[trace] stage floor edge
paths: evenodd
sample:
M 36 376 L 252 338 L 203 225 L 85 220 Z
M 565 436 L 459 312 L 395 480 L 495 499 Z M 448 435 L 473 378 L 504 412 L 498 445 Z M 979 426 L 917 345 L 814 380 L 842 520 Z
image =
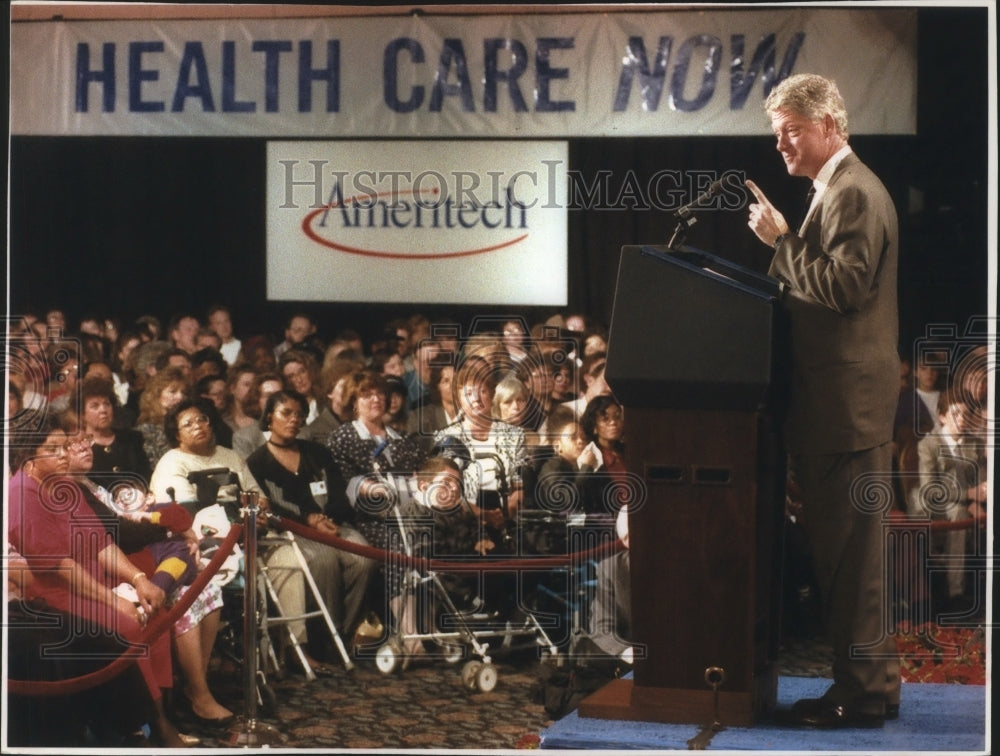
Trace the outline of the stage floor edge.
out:
M 986 753 L 987 707 L 986 686 L 920 683 L 903 683 L 899 718 L 875 729 L 818 730 L 781 727 L 765 721 L 750 728 L 728 727 L 712 736 L 706 750 L 723 751 L 817 751 L 848 752 L 901 751 L 909 754 L 934 751 Z M 656 723 L 589 718 L 580 717 L 575 710 L 540 733 L 540 748 L 582 750 L 689 750 L 688 742 L 702 730 L 698 725 Z M 830 679 L 781 676 L 778 687 L 778 706 L 783 709 L 799 699 L 820 696 L 830 684 Z

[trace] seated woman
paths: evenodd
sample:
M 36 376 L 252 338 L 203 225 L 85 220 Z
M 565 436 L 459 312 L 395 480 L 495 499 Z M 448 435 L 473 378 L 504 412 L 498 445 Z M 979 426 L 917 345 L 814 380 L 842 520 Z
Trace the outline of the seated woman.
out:
M 214 434 L 219 445 L 233 448 L 233 429 L 225 420 L 231 398 L 228 392 L 228 385 L 225 378 L 219 374 L 210 374 L 203 376 L 196 381 L 192 394 L 207 400 L 206 409 L 211 411 L 210 418 Z
M 611 523 L 623 505 L 627 503 L 628 485 L 626 478 L 628 472 L 624 463 L 624 408 L 613 395 L 603 395 L 594 398 L 588 404 L 580 420 L 580 425 L 587 442 L 578 459 L 580 469 L 587 474 L 581 480 L 582 503 L 587 514 Z
M 307 418 L 307 424 L 315 420 L 319 415 L 321 403 L 324 398 L 320 390 L 320 371 L 318 363 L 311 353 L 303 349 L 290 349 L 280 356 L 278 363 L 278 370 L 282 375 L 285 387 L 296 391 L 305 397 L 309 403 L 309 410 Z
M 134 371 L 131 354 L 142 342 L 138 333 L 133 330 L 126 330 L 120 332 L 114 343 L 111 356 L 111 366 L 113 374 L 112 378 L 116 397 L 120 406 L 125 407 L 128 401 L 131 384 L 134 380 Z
M 117 429 L 113 426 L 114 410 L 117 400 L 112 382 L 101 378 L 87 378 L 82 382 L 80 397 L 82 412 L 80 419 L 83 431 L 93 437 L 93 460 L 92 471 L 102 485 L 111 492 L 120 485 L 134 486 L 141 485 L 144 489 L 148 484 L 152 468 L 143 447 L 143 436 L 138 431 L 130 429 Z
M 250 391 L 257 373 L 255 369 L 246 363 L 241 363 L 230 368 L 227 378 L 227 386 L 230 397 L 228 408 L 224 415 L 224 419 L 234 432 L 241 428 L 254 424 L 257 420 L 243 409 L 243 403 Z
M 142 434 L 144 441 L 144 449 L 151 468 L 155 467 L 161 456 L 171 448 L 164 431 L 163 422 L 168 411 L 186 397 L 189 392 L 189 384 L 180 369 L 175 367 L 166 367 L 157 371 L 147 382 L 139 400 L 139 412 L 136 428 Z
M 173 603 L 181 594 L 180 586 L 189 584 L 198 573 L 197 540 L 192 530 L 192 517 L 188 511 L 175 503 L 152 507 L 151 497 L 145 495 L 145 487 L 131 489 L 120 484 L 117 496 L 91 478 L 94 456 L 91 436 L 80 432 L 69 416 L 63 415 L 63 427 L 68 435 L 68 471 L 82 488 L 86 502 L 114 536 L 118 546 L 150 579 L 168 597 L 168 603 Z
M 454 366 L 450 364 L 433 364 L 430 369 L 430 376 L 426 401 L 420 403 L 409 412 L 407 428 L 409 432 L 417 435 L 422 447 L 429 452 L 433 445 L 435 434 L 456 420 L 459 413 L 452 387 L 455 371 Z
M 384 418 L 385 425 L 402 434 L 407 433 L 409 413 L 407 402 L 407 389 L 401 379 L 391 375 L 386 377 L 387 397 L 387 407 Z
M 10 746 L 42 748 L 75 748 L 87 743 L 103 747 L 164 746 L 196 745 L 201 741 L 193 736 L 171 733 L 168 744 L 155 724 L 148 737 L 143 729 L 158 719 L 157 708 L 136 665 L 129 664 L 119 674 L 104 682 L 77 692 L 54 696 L 37 696 L 9 692 L 6 699 L 7 741 Z M 75 634 L 67 638 L 65 628 L 73 622 L 72 615 L 49 608 L 40 614 L 37 599 L 27 601 L 33 579 L 26 561 L 7 544 L 7 670 L 9 680 L 32 682 L 52 682 L 70 679 L 98 671 L 123 650 L 114 635 Z M 61 652 L 55 656 L 43 651 L 59 645 Z
M 39 600 L 59 613 L 70 614 L 79 619 L 89 635 L 114 640 L 119 653 L 133 654 L 156 712 L 151 723 L 154 731 L 166 746 L 182 747 L 186 744 L 164 712 L 161 688 L 173 687 L 169 641 L 165 634 L 149 642 L 148 651 L 137 653 L 129 644 L 136 639 L 147 618 L 163 608 L 166 597 L 122 552 L 87 503 L 80 487 L 68 477 L 67 436 L 54 416 L 42 415 L 29 418 L 12 431 L 9 441 L 12 451 L 11 468 L 16 471 L 8 482 L 8 538 L 11 545 L 24 556 L 33 578 L 25 593 L 26 598 Z M 120 583 L 132 584 L 136 593 L 136 603 L 113 590 Z
M 523 495 L 522 476 L 524 470 L 530 463 L 527 452 L 524 429 L 493 418 L 492 407 L 497 381 L 493 365 L 481 356 L 470 356 L 463 361 L 455 377 L 455 391 L 460 412 L 460 418 L 436 434 L 434 447 L 446 455 L 465 459 L 464 495 L 474 506 L 486 510 L 485 518 L 499 544 L 503 540 L 506 548 L 513 537 L 508 530 L 508 521 L 514 520 Z
M 260 421 L 261 429 L 270 434 L 266 443 L 249 456 L 246 465 L 267 494 L 270 510 L 285 518 L 352 542 L 366 545 L 367 541 L 352 525 L 355 514 L 346 497 L 346 484 L 328 449 L 315 442 L 298 438 L 308 411 L 307 399 L 293 390 L 281 390 L 269 397 Z M 298 538 L 297 542 L 308 564 L 321 594 L 339 632 L 350 638 L 361 620 L 364 601 L 371 576 L 377 566 L 374 561 L 308 538 Z M 279 569 L 296 565 L 292 549 L 281 547 L 268 559 L 268 567 L 278 573 L 274 582 L 283 608 L 288 615 L 304 614 L 305 610 L 305 590 L 301 574 Z M 289 626 L 299 643 L 306 641 L 306 627 L 303 621 Z
M 392 428 L 385 425 L 386 395 L 385 377 L 371 370 L 361 370 L 350 375 L 345 386 L 345 405 L 352 413 L 354 420 L 334 430 L 328 438 L 327 445 L 343 477 L 347 482 L 347 497 L 355 508 L 357 527 L 369 542 L 378 549 L 386 546 L 385 519 L 392 501 L 393 492 L 387 490 L 385 483 L 395 476 L 410 477 L 426 457 L 414 436 L 404 436 Z
M 280 375 L 274 371 L 270 373 L 258 373 L 255 377 L 249 391 L 243 401 L 243 409 L 246 414 L 255 419 L 253 423 L 244 426 L 233 433 L 232 447 L 242 458 L 246 459 L 258 448 L 265 443 L 266 439 L 260 429 L 259 421 L 269 396 L 283 388 L 283 381 Z
M 339 365 L 335 368 L 322 371 L 320 377 L 320 391 L 325 398 L 316 419 L 306 425 L 304 436 L 318 443 L 325 444 L 330 434 L 345 423 L 350 422 L 351 418 L 344 406 L 344 389 L 348 375 L 356 371 L 364 368 L 363 362 L 352 366 Z
M 158 502 L 171 500 L 171 489 L 176 500 L 181 503 L 198 501 L 197 485 L 189 479 L 190 474 L 214 468 L 227 468 L 236 475 L 240 491 L 261 493 L 260 488 L 239 454 L 231 449 L 216 444 L 203 399 L 184 399 L 168 412 L 164 420 L 165 434 L 172 448 L 162 456 L 153 472 L 150 489 Z M 222 604 L 221 589 L 217 583 L 211 582 L 200 599 L 202 616 L 195 633 L 193 627 L 174 629 L 178 653 L 188 684 L 205 679 L 212 650 L 219 627 Z M 229 723 L 233 714 L 216 701 L 206 686 L 203 690 L 186 690 L 195 714 L 202 719 Z M 266 500 L 262 495 L 260 503 L 262 509 L 266 507 Z
M 114 534 L 120 547 L 134 564 L 151 577 L 150 581 L 164 592 L 170 604 L 180 599 L 199 571 L 197 538 L 191 528 L 192 518 L 187 510 L 173 502 L 153 507 L 132 508 L 126 512 L 122 512 L 126 494 L 120 490 L 117 499 L 87 476 L 93 463 L 89 436 L 72 435 L 68 453 L 69 469 L 83 490 L 87 503 L 109 531 Z M 232 714 L 217 714 L 221 707 L 213 706 L 214 699 L 207 684 L 207 666 L 202 666 L 195 640 L 201 634 L 192 631 L 208 618 L 209 625 L 217 621 L 212 615 L 217 589 L 210 584 L 175 624 L 173 629 L 179 665 L 185 676 L 184 693 L 190 703 L 195 718 L 200 724 L 222 729 L 232 721 Z M 142 491 L 134 491 L 137 496 L 142 496 Z

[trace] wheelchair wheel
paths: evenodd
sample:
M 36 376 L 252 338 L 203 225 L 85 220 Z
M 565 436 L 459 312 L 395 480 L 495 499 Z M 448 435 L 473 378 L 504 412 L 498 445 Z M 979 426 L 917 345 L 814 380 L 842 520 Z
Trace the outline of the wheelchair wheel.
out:
M 491 664 L 483 664 L 477 671 L 474 682 L 475 688 L 484 693 L 488 693 L 495 689 L 498 681 L 498 674 L 496 668 Z
M 376 653 L 375 660 L 376 666 L 381 673 L 388 675 L 395 671 L 401 661 L 402 655 L 402 649 L 395 643 L 389 642 L 382 645 Z

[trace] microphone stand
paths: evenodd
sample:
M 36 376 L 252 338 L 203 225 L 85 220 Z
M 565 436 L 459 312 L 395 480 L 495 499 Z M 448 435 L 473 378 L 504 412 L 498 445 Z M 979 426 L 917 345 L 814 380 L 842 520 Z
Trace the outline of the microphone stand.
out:
M 227 733 L 226 741 L 228 746 L 264 747 L 285 742 L 288 738 L 276 728 L 257 719 L 257 695 L 258 657 L 257 642 L 258 622 L 256 574 L 257 546 L 257 519 L 259 511 L 258 492 L 241 492 L 241 512 L 244 522 L 244 593 L 243 626 L 244 715 L 239 717 Z
M 678 222 L 673 232 L 673 234 L 667 244 L 667 248 L 672 251 L 678 252 L 684 243 L 687 231 L 697 223 L 697 217 L 686 207 L 677 211 L 674 216 L 678 218 Z
M 492 460 L 496 467 L 497 489 L 500 499 L 501 509 L 504 519 L 504 526 L 498 531 L 505 545 L 509 547 L 513 544 L 514 538 L 511 534 L 508 527 L 509 517 L 509 497 L 512 489 L 508 482 L 503 459 L 497 454 L 490 452 L 476 452 L 474 456 L 476 460 L 488 459 Z

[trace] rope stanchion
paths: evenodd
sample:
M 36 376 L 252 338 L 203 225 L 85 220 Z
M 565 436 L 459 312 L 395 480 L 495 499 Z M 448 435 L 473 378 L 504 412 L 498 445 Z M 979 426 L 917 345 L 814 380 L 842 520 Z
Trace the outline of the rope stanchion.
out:
M 231 746 L 258 747 L 284 742 L 286 738 L 278 729 L 257 719 L 257 689 L 258 659 L 257 636 L 258 625 L 257 600 L 257 518 L 260 513 L 258 492 L 246 491 L 240 494 L 245 535 L 244 542 L 244 608 L 243 625 L 244 715 L 236 721 L 227 734 L 227 744 Z
M 148 643 L 169 629 L 191 606 L 231 553 L 242 532 L 242 526 L 234 524 L 210 561 L 189 586 L 182 597 L 166 612 L 159 614 L 137 634 L 135 640 L 130 641 L 133 649 Z M 51 697 L 75 694 L 87 690 L 112 679 L 140 657 L 139 653 L 127 651 L 99 670 L 72 678 L 55 681 L 34 681 L 8 680 L 8 691 L 14 694 L 32 697 Z
M 570 566 L 584 560 L 609 556 L 625 547 L 619 538 L 610 543 L 570 554 L 541 557 L 502 560 L 458 561 L 438 560 L 409 556 L 402 552 L 388 551 L 370 546 L 351 542 L 337 536 L 322 532 L 289 519 L 271 514 L 268 519 L 278 527 L 288 530 L 297 535 L 358 555 L 376 560 L 384 560 L 390 556 L 396 564 L 421 570 L 450 571 L 467 571 L 471 569 L 488 571 L 539 570 Z

